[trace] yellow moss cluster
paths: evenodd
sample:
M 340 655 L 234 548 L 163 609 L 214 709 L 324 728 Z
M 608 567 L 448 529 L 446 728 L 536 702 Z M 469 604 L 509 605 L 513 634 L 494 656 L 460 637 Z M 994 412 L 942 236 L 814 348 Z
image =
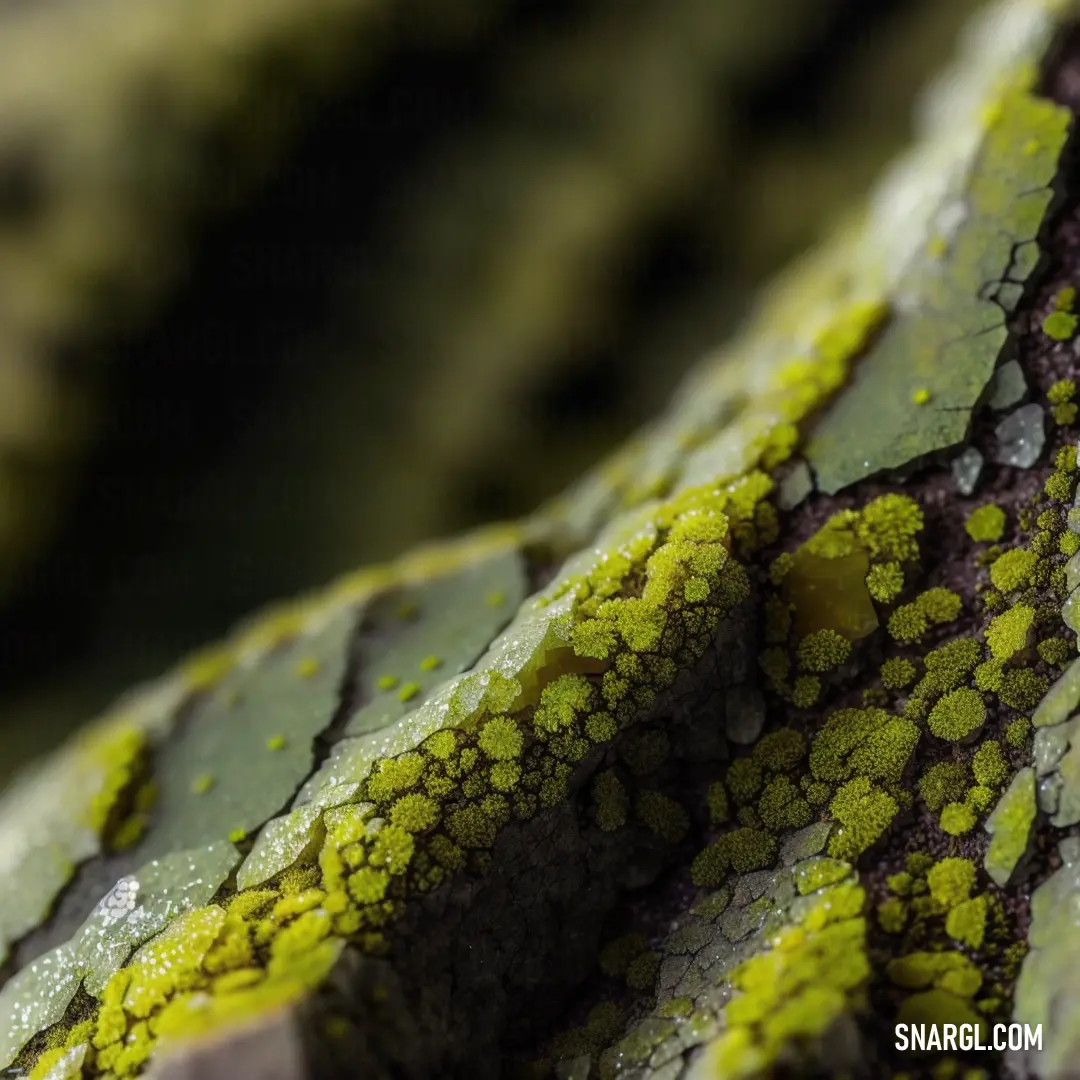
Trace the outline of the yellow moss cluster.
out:
M 863 992 L 871 971 L 866 949 L 865 893 L 857 885 L 843 884 L 827 888 L 799 924 L 790 925 L 775 935 L 768 950 L 742 963 L 730 976 L 736 995 L 725 1009 L 725 1033 L 709 1047 L 704 1065 L 709 1075 L 739 1078 L 766 1074 L 782 1055 L 819 1036 L 844 1014 L 863 1007 Z

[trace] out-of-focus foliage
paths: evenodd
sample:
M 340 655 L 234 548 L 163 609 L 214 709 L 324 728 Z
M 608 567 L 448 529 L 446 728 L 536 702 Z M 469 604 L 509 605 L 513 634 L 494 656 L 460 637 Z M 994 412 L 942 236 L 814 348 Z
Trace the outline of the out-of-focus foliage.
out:
M 81 713 L 259 602 L 433 535 L 534 506 L 656 407 L 684 367 L 725 330 L 756 280 L 809 241 L 904 136 L 911 92 L 944 55 L 968 4 L 678 0 L 664 5 L 597 0 L 583 5 L 384 3 L 373 0 L 211 4 L 198 20 L 185 5 L 110 0 L 90 15 L 77 5 L 16 6 L 6 13 L 0 51 L 0 182 L 0 590 L 20 575 L 22 593 L 1 630 L 11 646 L 2 713 L 24 732 Z M 238 224 L 208 236 L 199 223 L 227 209 Z M 72 466 L 90 453 L 91 465 L 72 492 Z M 289 158 L 285 135 L 308 132 Z M 160 307 L 166 285 L 180 299 Z

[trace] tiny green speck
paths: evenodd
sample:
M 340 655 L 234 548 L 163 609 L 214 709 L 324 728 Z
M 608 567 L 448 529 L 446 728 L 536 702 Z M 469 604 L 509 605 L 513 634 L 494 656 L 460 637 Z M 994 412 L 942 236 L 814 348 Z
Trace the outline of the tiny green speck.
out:
M 278 751 L 284 749 L 286 745 L 286 740 L 283 735 L 277 734 L 269 737 L 266 742 L 267 749 L 274 751 Z
M 412 699 L 420 692 L 421 688 L 419 684 L 414 682 L 408 682 L 402 686 L 398 693 L 398 699 L 403 702 L 407 702 Z
M 1050 338 L 1059 341 L 1068 341 L 1073 337 L 1077 329 L 1078 317 L 1070 313 L 1062 311 L 1054 311 L 1046 316 L 1042 324 L 1042 330 Z
M 191 788 L 192 793 L 198 795 L 205 794 L 211 790 L 215 783 L 215 778 L 210 774 L 202 774 L 195 779 L 192 783 Z
M 434 671 L 442 665 L 442 661 L 440 657 L 433 655 L 429 655 L 421 660 L 419 666 L 422 671 L 429 672 Z
M 395 688 L 398 684 L 398 677 L 391 674 L 386 674 L 379 677 L 376 682 L 378 689 L 384 691 L 389 691 Z

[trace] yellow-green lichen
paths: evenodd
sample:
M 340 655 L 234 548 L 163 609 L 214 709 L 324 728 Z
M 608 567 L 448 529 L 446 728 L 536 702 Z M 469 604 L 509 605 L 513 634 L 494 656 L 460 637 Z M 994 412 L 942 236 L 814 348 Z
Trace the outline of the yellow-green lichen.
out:
M 989 503 L 977 508 L 970 513 L 965 524 L 965 529 L 973 541 L 980 542 L 998 542 L 1004 534 L 1006 519 L 1005 511 L 995 504 Z

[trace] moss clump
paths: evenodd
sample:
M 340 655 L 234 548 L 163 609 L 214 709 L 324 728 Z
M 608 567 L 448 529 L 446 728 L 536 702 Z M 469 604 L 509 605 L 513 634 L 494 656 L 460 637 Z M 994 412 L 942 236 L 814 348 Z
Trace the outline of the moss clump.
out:
M 887 494 L 871 500 L 861 511 L 855 529 L 857 537 L 875 562 L 895 562 L 900 563 L 918 558 L 918 547 L 915 538 L 922 529 L 924 522 L 922 510 L 914 500 L 907 496 L 898 494 Z
M 878 563 L 871 567 L 865 579 L 867 588 L 873 599 L 883 604 L 892 603 L 901 593 L 905 585 L 903 570 L 898 562 Z
M 1031 721 L 1025 717 L 1020 717 L 1006 725 L 1005 737 L 1007 744 L 1013 748 L 1022 748 L 1031 729 Z
M 1020 710 L 1031 710 L 1037 706 L 1049 688 L 1049 679 L 1028 668 L 1008 669 L 1003 672 L 997 692 L 1001 701 L 1012 708 Z
M 800 641 L 797 650 L 797 663 L 802 670 L 821 673 L 833 670 L 843 664 L 851 654 L 851 643 L 842 635 L 831 629 L 822 629 L 809 634 Z
M 859 776 L 842 786 L 837 792 L 830 805 L 830 811 L 841 824 L 829 840 L 829 854 L 837 858 L 853 861 L 876 842 L 884 833 L 898 812 L 898 804 L 892 796 L 876 787 L 864 776 Z
M 905 658 L 890 658 L 881 665 L 880 672 L 883 686 L 887 689 L 897 690 L 906 687 L 915 679 L 917 671 L 913 663 Z
M 805 736 L 800 732 L 792 728 L 783 728 L 760 738 L 753 751 L 752 757 L 761 767 L 774 772 L 783 772 L 793 770 L 807 756 L 807 744 Z
M 625 824 L 629 807 L 629 795 L 613 770 L 605 770 L 597 775 L 593 784 L 593 793 L 596 804 L 596 824 L 602 830 L 608 832 L 617 830 Z
M 927 870 L 926 878 L 931 896 L 947 910 L 968 899 L 976 880 L 976 868 L 971 860 L 960 858 L 945 858 Z
M 907 921 L 908 911 L 908 905 L 901 899 L 894 897 L 886 900 L 879 904 L 877 910 L 878 922 L 882 929 L 887 933 L 896 935 L 902 933 Z
M 888 624 L 888 632 L 897 641 L 903 644 L 917 643 L 929 628 L 928 620 L 917 604 L 912 603 L 903 605 L 895 610 L 890 617 Z
M 716 781 L 709 786 L 706 793 L 706 803 L 710 819 L 713 824 L 722 824 L 728 822 L 730 815 L 730 809 L 726 790 L 722 782 Z
M 1039 561 L 1038 557 L 1034 552 L 1021 548 L 1015 548 L 1002 554 L 990 567 L 990 578 L 993 585 L 1003 593 L 1008 593 L 1032 584 L 1032 576 Z
M 1035 609 L 1031 606 L 1020 604 L 992 620 L 986 632 L 987 643 L 994 658 L 1003 661 L 1007 661 L 1028 647 L 1029 639 L 1035 620 Z
M 949 761 L 938 763 L 929 767 L 920 779 L 918 786 L 920 795 L 930 812 L 937 813 L 949 802 L 961 800 L 967 787 L 968 773 L 966 767 L 958 763 Z
M 955 619 L 962 609 L 961 597 L 946 588 L 932 588 L 923 593 L 914 602 L 900 606 L 889 618 L 888 631 L 893 638 L 902 643 L 917 643 L 931 626 L 947 623 Z
M 1052 406 L 1051 413 L 1057 426 L 1069 426 L 1075 423 L 1080 407 L 1074 402 Z
M 1068 312 L 1055 310 L 1051 312 L 1043 319 L 1042 330 L 1045 335 L 1053 340 L 1064 342 L 1070 340 L 1075 335 L 1078 323 L 1078 316 Z
M 1065 379 L 1055 382 L 1047 391 L 1047 399 L 1050 404 L 1055 405 L 1064 404 L 1073 400 L 1076 394 L 1076 382 L 1072 379 Z
M 798 708 L 807 709 L 813 707 L 819 699 L 821 691 L 821 681 L 817 676 L 801 675 L 794 680 L 791 690 L 791 701 Z
M 831 714 L 813 743 L 810 754 L 810 768 L 815 781 L 837 782 L 851 778 L 858 774 L 891 785 L 897 783 L 918 741 L 919 731 L 911 721 L 890 716 L 881 708 L 841 709 Z
M 544 688 L 533 717 L 533 724 L 539 734 L 554 734 L 573 726 L 576 719 L 591 710 L 595 703 L 595 689 L 585 676 L 566 674 L 556 678 Z
M 516 759 L 521 755 L 524 745 L 524 736 L 516 723 L 507 716 L 494 716 L 481 729 L 478 739 L 479 748 L 493 761 L 508 761 Z
M 635 808 L 638 816 L 658 837 L 668 843 L 674 844 L 679 842 L 685 837 L 690 825 L 689 818 L 685 810 L 677 801 L 662 793 L 654 790 L 644 790 L 637 796 Z
M 628 967 L 626 974 L 626 983 L 629 988 L 641 991 L 652 990 L 659 967 L 661 958 L 659 953 L 649 950 L 635 957 Z
M 640 777 L 647 776 L 661 767 L 670 754 L 670 740 L 664 729 L 656 728 L 641 732 L 626 739 L 620 750 L 620 755 L 632 773 Z
M 1004 533 L 1006 522 L 1006 516 L 1004 510 L 995 504 L 990 503 L 977 508 L 970 513 L 965 524 L 965 530 L 971 539 L 977 542 L 988 542 L 995 543 L 1001 539 Z
M 945 927 L 947 935 L 972 949 L 981 949 L 985 935 L 988 912 L 988 900 L 984 893 L 972 899 L 963 901 L 952 908 L 947 914 Z
M 744 806 L 753 802 L 761 788 L 763 780 L 763 776 L 761 768 L 753 758 L 747 757 L 736 760 L 729 768 L 725 777 L 727 789 L 738 806 Z
M 715 887 L 722 884 L 728 872 L 733 869 L 738 873 L 747 873 L 770 866 L 776 857 L 776 840 L 771 834 L 752 827 L 741 827 L 723 835 L 696 856 L 691 866 L 691 878 L 694 884 L 703 887 Z
M 958 688 L 966 679 L 978 662 L 982 648 L 974 638 L 959 638 L 927 653 L 924 662 L 927 670 L 926 689 L 940 693 L 944 693 Z
M 954 836 L 963 835 L 972 830 L 977 822 L 976 813 L 967 803 L 951 802 L 943 808 L 939 821 L 941 829 L 948 834 Z
M 986 711 L 982 695 L 976 690 L 964 686 L 945 695 L 934 706 L 929 715 L 928 724 L 933 734 L 942 739 L 950 741 L 961 741 L 980 729 L 986 721 Z
M 970 998 L 978 992 L 982 985 L 982 974 L 977 966 L 961 953 L 952 951 L 912 953 L 890 960 L 885 968 L 886 977 L 897 986 L 908 991 L 934 987 L 945 990 L 962 998 Z
M 1052 666 L 1065 667 L 1071 660 L 1075 652 L 1074 646 L 1066 639 L 1062 637 L 1052 637 L 1039 642 L 1037 646 L 1037 653 L 1043 661 Z
M 802 795 L 798 787 L 787 777 L 782 775 L 772 778 L 765 787 L 757 806 L 762 823 L 768 828 L 774 830 L 793 829 L 802 827 L 810 822 L 812 815 L 809 805 Z
M 1004 672 L 1004 662 L 997 659 L 992 659 L 976 666 L 974 673 L 974 680 L 976 688 L 984 692 L 996 692 L 1000 689 Z

